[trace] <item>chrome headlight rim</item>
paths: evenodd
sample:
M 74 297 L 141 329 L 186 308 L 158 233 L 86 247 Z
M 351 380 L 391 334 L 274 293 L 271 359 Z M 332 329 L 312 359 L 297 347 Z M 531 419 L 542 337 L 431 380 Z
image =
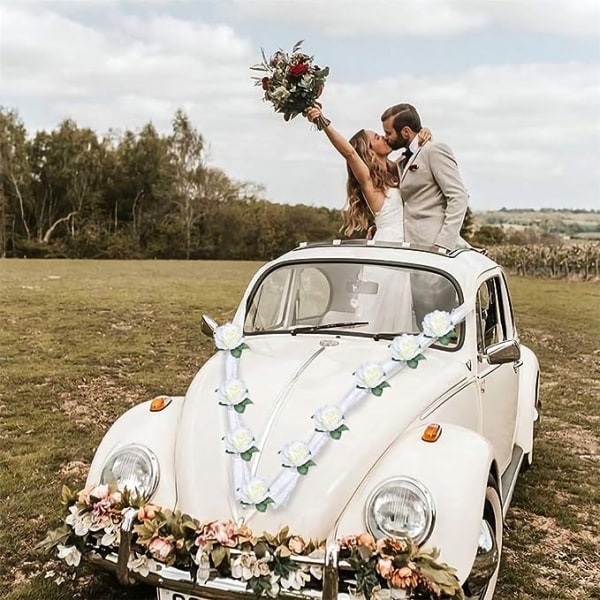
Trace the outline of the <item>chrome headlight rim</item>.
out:
M 147 489 L 141 490 L 145 493 L 139 495 L 144 502 L 148 502 L 156 492 L 160 478 L 160 471 L 159 462 L 153 451 L 145 445 L 138 443 L 132 443 L 120 447 L 113 451 L 104 462 L 100 476 L 102 484 L 111 483 L 108 481 L 104 481 L 104 473 L 108 466 L 113 467 L 116 459 L 120 456 L 129 452 L 135 452 L 142 455 L 150 467 L 150 475 Z M 140 488 L 133 490 L 129 490 L 130 493 L 140 493 Z
M 432 494 L 426 486 L 419 481 L 409 476 L 395 476 L 382 481 L 377 486 L 370 494 L 365 505 L 365 515 L 364 515 L 367 531 L 376 539 L 385 538 L 402 539 L 411 538 L 416 545 L 421 546 L 430 538 L 436 522 L 436 509 Z M 421 495 L 426 508 L 428 517 L 426 525 L 422 532 L 417 537 L 413 538 L 407 534 L 403 535 L 398 535 L 381 528 L 374 517 L 372 509 L 373 503 L 377 496 L 386 488 L 394 484 L 405 486 Z

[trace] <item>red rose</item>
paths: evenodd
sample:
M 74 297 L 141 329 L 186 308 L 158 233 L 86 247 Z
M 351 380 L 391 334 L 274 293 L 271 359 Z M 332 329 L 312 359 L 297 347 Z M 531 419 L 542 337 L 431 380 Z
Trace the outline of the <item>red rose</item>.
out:
M 262 89 L 264 90 L 268 90 L 270 86 L 270 79 L 267 77 L 263 77 L 262 80 Z
M 309 70 L 309 66 L 307 64 L 303 63 L 299 63 L 294 65 L 289 69 L 289 75 L 293 77 L 299 77 L 305 74 Z

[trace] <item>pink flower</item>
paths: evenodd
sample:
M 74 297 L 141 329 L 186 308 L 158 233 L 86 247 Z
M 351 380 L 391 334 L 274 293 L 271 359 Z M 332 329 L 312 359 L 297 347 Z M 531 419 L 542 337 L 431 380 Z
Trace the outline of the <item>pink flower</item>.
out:
M 290 537 L 288 542 L 288 546 L 291 552 L 295 554 L 301 554 L 304 550 L 306 548 L 306 544 L 302 537 L 294 535 Z
M 174 558 L 174 547 L 171 541 L 167 539 L 159 537 L 152 539 L 152 540 L 148 546 L 148 550 L 152 557 L 161 562 L 168 564 L 171 559 Z
M 349 548 L 356 545 L 357 543 L 357 536 L 355 535 L 349 535 L 341 538 L 339 543 L 341 547 Z
M 376 550 L 376 544 L 375 540 L 371 534 L 367 533 L 363 533 L 358 536 L 357 541 L 358 545 L 368 548 L 374 551 Z
M 156 514 L 160 511 L 160 507 L 152 504 L 147 504 L 139 508 L 137 515 L 138 520 L 142 521 L 148 519 L 150 520 L 155 518 Z
M 391 559 L 384 559 L 380 558 L 377 562 L 376 567 L 377 572 L 385 579 L 390 579 L 394 571 L 394 568 Z
M 237 534 L 234 523 L 230 521 L 213 521 L 204 526 L 201 533 L 196 539 L 196 545 L 200 548 L 213 541 L 218 543 L 223 546 L 230 547 L 235 547 L 237 543 Z

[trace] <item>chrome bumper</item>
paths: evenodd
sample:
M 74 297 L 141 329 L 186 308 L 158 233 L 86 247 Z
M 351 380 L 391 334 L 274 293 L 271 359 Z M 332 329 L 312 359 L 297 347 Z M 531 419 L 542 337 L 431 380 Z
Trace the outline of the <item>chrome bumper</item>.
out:
M 145 576 L 129 570 L 128 564 L 132 546 L 133 524 L 136 512 L 132 510 L 125 514 L 121 527 L 120 545 L 118 553 L 111 553 L 105 556 L 93 550 L 86 554 L 85 559 L 93 565 L 115 573 L 120 583 L 124 585 L 130 585 L 138 581 L 148 585 L 213 600 L 256 600 L 256 594 L 246 589 L 246 582 L 218 577 L 213 578 L 202 584 L 193 581 L 189 573 L 175 568 L 157 564 L 157 571 L 151 571 Z M 338 545 L 336 541 L 327 541 L 325 558 L 314 558 L 299 556 L 294 559 L 298 564 L 323 568 L 322 589 L 305 589 L 301 591 L 282 591 L 277 598 L 293 600 L 353 600 L 350 593 L 339 593 L 339 570 L 347 571 L 350 576 L 352 570 L 347 561 L 338 561 Z

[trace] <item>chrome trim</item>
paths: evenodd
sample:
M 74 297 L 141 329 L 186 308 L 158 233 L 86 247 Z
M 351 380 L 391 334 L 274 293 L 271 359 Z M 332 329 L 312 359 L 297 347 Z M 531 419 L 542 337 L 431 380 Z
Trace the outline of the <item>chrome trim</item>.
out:
M 398 476 L 392 477 L 382 481 L 369 495 L 365 504 L 365 514 L 364 518 L 367 529 L 375 538 L 390 537 L 401 539 L 406 536 L 395 536 L 383 530 L 375 523 L 375 527 L 371 527 L 370 509 L 374 498 L 383 488 L 392 483 L 408 482 L 417 488 L 423 495 L 427 502 L 430 515 L 430 523 L 422 535 L 418 540 L 412 539 L 418 546 L 422 546 L 429 538 L 434 529 L 437 517 L 435 503 L 432 495 L 428 488 L 414 478 L 406 476 Z
M 103 556 L 95 550 L 83 555 L 86 561 L 96 567 L 115 573 L 122 571 L 127 575 L 127 586 L 136 581 L 149 585 L 195 596 L 199 596 L 208 600 L 256 600 L 254 592 L 246 590 L 246 582 L 220 577 L 211 578 L 203 584 L 194 583 L 189 572 L 157 563 L 155 571 L 150 571 L 147 576 L 131 572 L 127 568 L 127 562 L 121 556 L 121 550 L 118 557 L 114 552 Z M 325 558 L 313 558 L 299 555 L 292 558 L 296 562 L 324 568 L 323 590 L 306 588 L 302 591 L 281 591 L 277 598 L 284 600 L 356 600 L 354 595 L 347 593 L 339 593 L 339 570 L 352 571 L 348 561 L 338 561 L 338 545 L 336 540 L 327 541 Z
M 326 543 L 325 564 L 323 570 L 323 579 L 322 600 L 336 600 L 339 590 L 338 554 L 339 547 L 337 542 L 334 538 L 329 538 Z
M 201 332 L 210 337 L 214 336 L 214 334 L 218 326 L 217 322 L 209 316 L 203 313 L 201 321 Z
M 120 447 L 113 451 L 105 461 L 102 467 L 100 481 L 103 484 L 110 483 L 110 481 L 103 481 L 103 475 L 104 471 L 109 463 L 114 460 L 117 456 L 126 452 L 131 449 L 141 451 L 149 461 L 151 469 L 150 488 L 147 494 L 143 496 L 143 500 L 148 501 L 155 493 L 159 483 L 160 477 L 160 468 L 158 460 L 153 451 L 145 445 L 136 443 L 132 443 Z M 140 492 L 136 489 L 130 491 L 136 493 Z
M 133 525 L 137 512 L 134 508 L 128 508 L 124 514 L 123 522 L 121 523 L 120 542 L 116 567 L 116 574 L 117 578 L 121 584 L 127 586 L 135 583 L 135 579 L 129 575 L 128 564 L 131 551 L 133 529 Z
M 523 451 L 520 447 L 515 447 L 514 451 L 518 451 L 516 462 L 513 466 L 512 462 L 505 471 L 506 474 L 511 467 L 514 469 L 514 473 L 507 487 L 504 489 L 504 481 L 502 481 L 502 515 L 505 519 L 509 508 L 509 507 L 516 485 L 520 471 L 525 455 Z
M 499 558 L 499 554 L 497 542 L 491 526 L 485 519 L 482 519 L 476 556 L 470 573 L 466 583 L 469 594 L 473 597 L 480 597 L 485 591 L 490 579 L 497 569 Z
M 419 420 L 425 420 L 436 410 L 456 394 L 474 382 L 476 378 L 475 376 L 466 376 L 440 395 L 429 404 L 419 416 Z
M 271 431 L 272 426 L 280 411 L 293 386 L 308 367 L 326 348 L 325 346 L 320 346 L 298 369 L 290 380 L 277 396 L 273 410 L 269 419 L 258 442 L 258 447 L 263 449 L 265 442 Z M 254 453 L 254 458 L 251 464 L 251 470 L 252 476 L 256 476 L 262 453 Z

